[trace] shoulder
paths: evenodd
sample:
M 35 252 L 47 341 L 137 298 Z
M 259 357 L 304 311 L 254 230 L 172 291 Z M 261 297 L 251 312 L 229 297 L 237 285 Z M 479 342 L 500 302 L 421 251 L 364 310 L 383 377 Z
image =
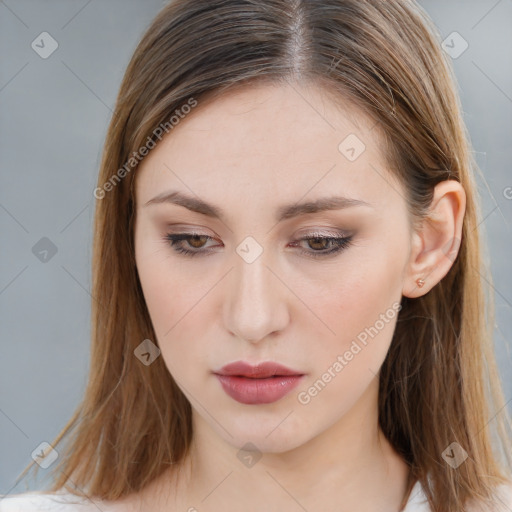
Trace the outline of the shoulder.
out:
M 495 488 L 492 512 L 508 512 L 512 511 L 512 482 L 505 484 L 500 484 Z M 470 503 L 468 507 L 468 512 L 482 512 L 483 508 L 477 503 Z
M 497 510 L 502 510 L 508 512 L 512 511 L 512 481 L 505 484 L 499 485 L 496 489 L 496 493 L 497 501 L 502 508 Z
M 416 481 L 411 491 L 406 505 L 402 512 L 430 512 L 430 508 L 426 497 L 423 491 L 420 481 Z
M 52 493 L 46 492 L 34 492 L 36 491 L 17 494 L 0 495 L 0 512 L 41 512 L 45 511 L 52 512 L 98 512 L 98 504 L 101 504 L 101 510 L 104 512 L 122 512 L 122 509 L 115 507 L 105 507 L 103 502 L 96 500 L 94 501 L 86 498 L 82 498 L 71 493 L 61 492 Z
M 419 481 L 417 481 L 412 490 L 406 506 L 403 510 L 403 512 L 430 512 L 430 508 L 422 487 Z M 496 487 L 495 495 L 496 499 L 496 508 L 494 512 L 512 512 L 512 482 L 500 485 Z M 481 507 L 472 503 L 468 508 L 468 512 L 481 512 Z

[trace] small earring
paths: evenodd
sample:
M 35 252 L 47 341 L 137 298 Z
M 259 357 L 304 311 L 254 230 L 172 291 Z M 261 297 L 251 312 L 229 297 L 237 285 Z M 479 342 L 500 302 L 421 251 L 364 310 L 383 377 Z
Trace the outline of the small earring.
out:
M 418 287 L 420 288 L 424 286 L 425 282 L 423 279 L 417 279 L 416 284 L 417 282 Z

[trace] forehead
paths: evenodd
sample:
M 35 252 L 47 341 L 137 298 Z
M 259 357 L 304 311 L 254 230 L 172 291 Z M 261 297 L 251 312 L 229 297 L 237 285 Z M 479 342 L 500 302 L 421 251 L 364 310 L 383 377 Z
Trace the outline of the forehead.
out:
M 200 103 L 171 130 L 145 158 L 137 170 L 136 193 L 138 205 L 165 189 L 179 189 L 219 201 L 230 197 L 245 197 L 253 201 L 289 198 L 297 200 L 307 194 L 314 196 L 335 191 L 356 197 L 362 193 L 370 201 L 379 197 L 383 201 L 383 185 L 392 178 L 387 176 L 379 137 L 370 120 L 342 98 L 337 102 L 320 87 L 292 85 L 259 85 L 244 87 Z M 211 196 L 221 186 L 222 195 Z

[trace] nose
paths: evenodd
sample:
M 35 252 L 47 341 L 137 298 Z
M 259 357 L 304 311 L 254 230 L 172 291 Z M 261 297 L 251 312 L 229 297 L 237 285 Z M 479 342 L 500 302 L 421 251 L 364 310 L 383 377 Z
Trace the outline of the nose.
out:
M 289 322 L 289 311 L 286 303 L 290 296 L 289 290 L 277 276 L 280 271 L 267 265 L 267 260 L 265 250 L 254 262 L 248 263 L 241 258 L 235 261 L 235 267 L 230 275 L 224 310 L 225 316 L 224 320 L 226 328 L 234 335 L 253 344 L 257 343 L 267 338 L 272 334 L 283 330 Z

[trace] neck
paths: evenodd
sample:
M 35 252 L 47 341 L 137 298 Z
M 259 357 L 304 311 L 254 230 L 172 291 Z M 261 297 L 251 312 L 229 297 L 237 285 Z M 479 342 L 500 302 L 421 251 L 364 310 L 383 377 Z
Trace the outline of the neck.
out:
M 169 490 L 169 474 L 163 480 L 169 491 L 161 504 L 174 502 L 178 510 L 208 509 L 228 512 L 242 509 L 247 511 L 300 509 L 345 512 L 354 511 L 398 511 L 407 488 L 408 466 L 393 449 L 379 428 L 377 403 L 378 379 L 375 379 L 353 407 L 337 422 L 305 443 L 289 451 L 276 453 L 265 453 L 252 465 L 245 466 L 237 456 L 239 449 L 227 443 L 196 413 L 193 418 L 194 436 L 189 454 L 181 466 L 184 470 L 179 480 L 175 479 L 177 492 Z M 175 499 L 168 500 L 174 493 Z

